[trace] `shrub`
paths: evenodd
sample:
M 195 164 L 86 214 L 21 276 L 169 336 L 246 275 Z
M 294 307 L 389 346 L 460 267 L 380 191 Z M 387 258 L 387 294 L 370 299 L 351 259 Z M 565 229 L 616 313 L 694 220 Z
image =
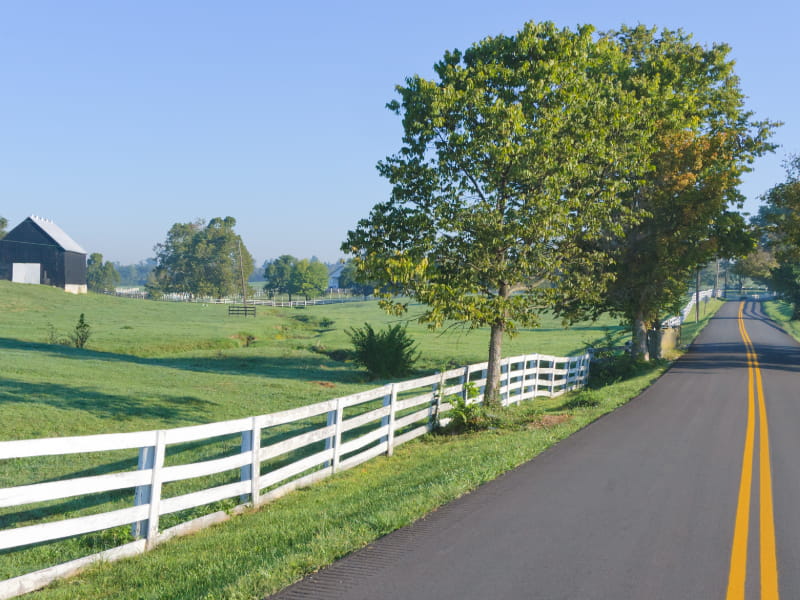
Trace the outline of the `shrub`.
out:
M 81 313 L 78 321 L 73 331 L 66 336 L 62 336 L 55 328 L 52 324 L 48 323 L 47 343 L 51 344 L 55 344 L 67 346 L 73 346 L 77 348 L 84 348 L 91 334 L 91 327 L 85 320 L 85 314 Z
M 78 321 L 70 337 L 72 344 L 77 348 L 84 348 L 91 334 L 91 327 L 85 320 L 84 313 L 81 313 Z
M 346 331 L 354 347 L 353 358 L 354 362 L 366 368 L 373 378 L 386 378 L 406 375 L 411 372 L 415 363 L 419 357 L 414 340 L 408 334 L 404 326 L 397 324 L 377 332 L 366 322 L 363 328 L 353 328 Z
M 466 384 L 466 397 L 459 394 L 446 397 L 445 400 L 453 407 L 443 415 L 451 420 L 443 429 L 443 433 L 452 434 L 485 430 L 499 425 L 501 421 L 500 417 L 482 404 L 468 401 L 478 396 L 478 390 L 472 382 Z
M 595 360 L 591 363 L 589 381 L 589 387 L 595 389 L 629 379 L 636 376 L 652 371 L 660 367 L 665 362 L 661 360 L 652 360 L 648 362 L 633 358 L 628 354 Z

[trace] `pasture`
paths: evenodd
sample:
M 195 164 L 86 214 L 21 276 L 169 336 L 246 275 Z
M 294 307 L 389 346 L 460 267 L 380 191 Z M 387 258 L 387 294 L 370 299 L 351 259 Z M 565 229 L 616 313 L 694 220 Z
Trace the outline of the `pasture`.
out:
M 229 317 L 225 305 L 155 302 L 99 295 L 73 296 L 55 289 L 0 281 L 0 349 L 2 376 L 0 383 L 1 440 L 128 431 L 205 423 L 291 408 L 368 389 L 384 382 L 369 381 L 365 372 L 351 363 L 334 360 L 319 351 L 347 350 L 349 343 L 345 329 L 368 322 L 377 327 L 398 321 L 382 312 L 374 301 L 293 309 L 259 307 L 257 318 Z M 488 330 L 432 332 L 415 322 L 413 305 L 408 318 L 408 332 L 418 341 L 421 357 L 417 367 L 421 375 L 452 366 L 487 360 Z M 621 330 L 611 318 L 565 330 L 557 319 L 544 318 L 540 329 L 526 330 L 504 343 L 504 355 L 538 352 L 559 355 L 573 355 L 603 337 L 605 327 Z M 64 335 L 73 328 L 81 312 L 91 326 L 92 335 L 85 350 L 48 343 L 51 328 Z M 246 347 L 248 334 L 256 340 Z
M 53 289 L 0 282 L 0 411 L 2 440 L 142 430 L 211 422 L 286 409 L 375 387 L 383 382 L 371 381 L 351 363 L 334 360 L 320 352 L 347 349 L 346 328 L 369 322 L 377 327 L 397 320 L 384 314 L 374 302 L 311 307 L 304 309 L 261 309 L 256 319 L 228 317 L 225 306 L 152 302 L 95 295 L 75 297 Z M 110 465 L 135 469 L 136 455 L 108 453 L 103 457 L 78 455 L 6 462 L 0 466 L 0 486 L 21 485 L 77 473 L 102 474 Z M 113 546 L 129 538 L 128 527 L 0 554 L 0 578 L 6 578 Z M 445 333 L 431 332 L 411 320 L 407 326 L 421 348 L 420 373 L 485 360 L 488 332 L 451 329 Z M 599 340 L 607 330 L 624 334 L 612 319 L 564 330 L 556 319 L 544 319 L 540 330 L 524 331 L 505 345 L 504 355 L 534 352 L 570 355 Z M 58 502 L 22 511 L 0 511 L 0 526 L 5 527 L 54 519 L 67 512 L 71 516 L 91 514 L 126 504 L 129 500 L 114 494 L 98 494 L 88 502 Z M 92 327 L 92 336 L 84 350 L 48 343 L 52 330 L 67 334 L 82 312 Z M 223 439 L 214 451 L 220 455 L 238 448 L 237 443 Z M 475 473 L 469 473 L 455 487 L 463 491 L 475 486 Z M 196 459 L 194 448 L 184 447 L 174 461 Z M 520 459 L 500 456 L 501 471 Z M 434 500 L 412 501 L 415 511 L 429 502 L 441 503 L 437 493 Z M 523 444 L 528 452 L 544 443 L 540 440 Z M 481 466 L 479 480 L 496 472 Z M 562 410 L 566 402 L 541 407 Z M 633 386 L 638 390 L 652 375 Z M 247 336 L 256 338 L 246 346 Z

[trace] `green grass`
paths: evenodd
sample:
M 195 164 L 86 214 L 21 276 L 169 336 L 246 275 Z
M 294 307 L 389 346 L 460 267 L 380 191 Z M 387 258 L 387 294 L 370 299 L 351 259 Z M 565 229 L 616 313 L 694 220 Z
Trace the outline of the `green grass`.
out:
M 793 307 L 791 303 L 779 300 L 768 301 L 763 303 L 764 313 L 771 319 L 777 323 L 790 335 L 796 340 L 800 342 L 800 321 L 794 321 L 791 319 L 793 312 Z
M 0 353 L 4 373 L 0 385 L 0 416 L 3 420 L 2 440 L 151 429 L 217 421 L 300 406 L 378 386 L 350 363 L 334 361 L 318 351 L 348 348 L 347 328 L 369 322 L 377 327 L 397 320 L 385 315 L 374 302 L 310 307 L 303 309 L 260 309 L 258 319 L 228 318 L 225 306 L 151 302 L 96 295 L 72 296 L 54 289 L 0 282 Z M 136 451 L 7 461 L 0 465 L 0 486 L 20 485 L 52 478 L 135 468 Z M 523 331 L 505 344 L 504 355 L 538 352 L 561 355 L 579 352 L 589 343 L 596 343 L 606 331 L 619 335 L 623 330 L 610 319 L 565 330 L 557 320 L 545 318 L 540 329 Z M 0 577 L 5 578 L 111 547 L 127 539 L 127 527 L 47 545 L 0 554 Z M 486 360 L 488 331 L 432 333 L 412 320 L 408 331 L 418 340 L 422 354 L 420 374 L 441 368 Z M 131 505 L 128 491 L 1 511 L 0 527 L 28 524 L 57 517 L 65 511 L 72 517 Z M 449 493 L 462 493 L 479 481 L 537 453 L 542 441 L 520 454 L 505 455 L 483 467 L 484 457 L 472 461 L 476 470 L 457 480 Z M 73 327 L 82 312 L 94 331 L 85 351 L 46 343 L 51 326 L 64 334 Z M 225 439 L 202 450 L 190 446 L 171 449 L 167 464 L 195 461 L 202 454 L 221 455 L 238 451 L 238 439 Z M 388 518 L 392 523 L 413 519 L 452 496 L 422 494 L 424 498 L 407 500 L 416 508 Z M 173 496 L 209 484 L 207 480 L 175 483 L 167 493 Z M 420 445 L 424 454 L 445 442 L 429 439 Z M 357 547 L 362 537 L 345 535 L 347 548 Z M 243 345 L 248 333 L 257 339 L 249 348 Z M 366 529 L 365 539 L 384 529 Z M 237 474 L 218 475 L 217 484 Z M 305 571 L 280 568 L 294 576 Z M 85 597 L 105 597 L 105 593 L 93 592 Z M 412 306 L 411 318 L 422 310 Z M 582 408 L 580 401 L 567 409 Z M 167 517 L 162 526 L 174 524 Z M 320 556 L 331 557 L 329 548 Z M 394 500 L 381 499 L 389 507 Z
M 74 597 L 135 600 L 197 598 L 243 600 L 264 597 L 384 535 L 407 524 L 522 463 L 639 394 L 669 367 L 668 361 L 639 366 L 633 377 L 621 382 L 544 401 L 529 402 L 511 409 L 504 428 L 457 436 L 430 435 L 398 448 L 392 458 L 379 458 L 305 490 L 298 491 L 263 508 L 178 541 L 165 544 L 149 554 L 129 560 L 98 566 L 74 580 L 57 583 L 34 596 L 43 600 L 70 599 Z M 688 325 L 683 341 L 690 342 L 722 303 L 714 303 L 701 323 Z M 549 425 L 546 416 L 566 415 L 565 420 Z

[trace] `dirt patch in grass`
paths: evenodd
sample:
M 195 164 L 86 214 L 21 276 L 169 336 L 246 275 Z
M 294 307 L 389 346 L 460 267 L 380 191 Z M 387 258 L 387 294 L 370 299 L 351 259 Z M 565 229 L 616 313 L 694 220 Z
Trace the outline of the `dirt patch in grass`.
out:
M 334 388 L 335 386 L 336 385 L 332 382 L 326 381 L 312 381 L 311 383 L 318 386 L 326 388 Z
M 529 429 L 545 429 L 562 424 L 572 419 L 572 416 L 567 414 L 557 414 L 553 415 L 543 415 L 527 425 Z

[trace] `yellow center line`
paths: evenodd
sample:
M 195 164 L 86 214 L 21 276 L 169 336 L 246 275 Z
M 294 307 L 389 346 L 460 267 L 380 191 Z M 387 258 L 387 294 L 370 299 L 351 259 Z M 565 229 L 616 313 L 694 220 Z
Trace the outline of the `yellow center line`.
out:
M 759 510 L 760 568 L 761 599 L 778 600 L 779 594 L 775 538 L 768 426 L 761 371 L 752 341 L 745 328 L 743 316 L 744 302 L 739 306 L 738 323 L 741 336 L 745 344 L 748 367 L 748 407 L 745 443 L 733 540 L 727 593 L 726 600 L 745 600 L 745 588 L 752 475 L 754 457 L 755 405 L 757 396 L 759 411 Z

